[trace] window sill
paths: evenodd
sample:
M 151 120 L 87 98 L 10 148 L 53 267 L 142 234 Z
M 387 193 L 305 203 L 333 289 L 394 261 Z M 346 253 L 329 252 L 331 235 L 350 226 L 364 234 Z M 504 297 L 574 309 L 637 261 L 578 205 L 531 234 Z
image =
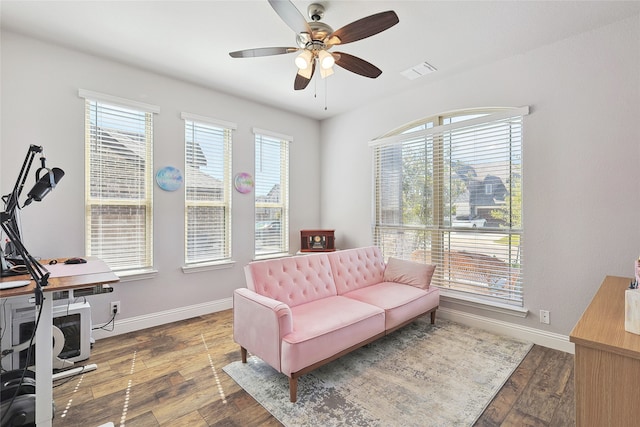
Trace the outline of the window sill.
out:
M 279 258 L 283 258 L 292 256 L 291 254 L 287 253 L 277 253 L 275 254 L 255 255 L 253 260 L 262 260 Z
M 448 302 L 455 304 L 509 315 L 522 318 L 526 317 L 529 311 L 525 308 L 488 300 L 468 294 L 447 289 L 440 288 L 440 296 L 442 301 Z
M 182 266 L 183 273 L 187 274 L 200 272 L 205 271 L 218 270 L 233 267 L 236 262 L 231 260 L 226 260 L 222 261 L 217 261 L 213 262 L 199 263 L 187 265 Z
M 154 269 L 139 269 L 135 270 L 129 270 L 114 272 L 120 279 L 120 282 L 127 282 L 132 281 L 143 280 L 153 278 L 157 275 L 158 271 Z

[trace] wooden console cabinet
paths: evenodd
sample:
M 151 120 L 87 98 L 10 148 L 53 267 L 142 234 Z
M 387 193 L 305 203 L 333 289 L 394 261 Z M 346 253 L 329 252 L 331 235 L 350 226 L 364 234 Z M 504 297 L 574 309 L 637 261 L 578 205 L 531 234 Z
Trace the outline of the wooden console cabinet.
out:
M 581 427 L 589 426 L 606 427 L 638 426 L 640 422 L 640 336 L 625 331 L 625 291 L 629 285 L 631 278 L 607 276 L 596 294 L 571 333 L 569 340 L 575 344 L 575 378 L 576 426 Z

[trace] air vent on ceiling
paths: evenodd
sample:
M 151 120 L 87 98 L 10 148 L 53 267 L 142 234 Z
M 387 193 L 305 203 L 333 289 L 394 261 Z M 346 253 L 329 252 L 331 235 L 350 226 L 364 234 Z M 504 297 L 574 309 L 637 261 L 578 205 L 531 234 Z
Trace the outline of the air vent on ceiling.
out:
M 401 75 L 411 80 L 421 77 L 437 70 L 435 67 L 426 62 L 421 63 L 416 65 L 402 72 L 401 71 Z

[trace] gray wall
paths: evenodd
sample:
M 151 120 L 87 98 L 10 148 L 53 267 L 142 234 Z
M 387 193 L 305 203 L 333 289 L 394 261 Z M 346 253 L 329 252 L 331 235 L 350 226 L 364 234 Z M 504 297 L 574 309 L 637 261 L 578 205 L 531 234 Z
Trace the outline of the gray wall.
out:
M 336 239 L 342 248 L 372 244 L 371 223 L 362 219 L 371 218 L 371 152 L 368 141 L 409 122 L 435 114 L 464 108 L 498 106 L 531 106 L 531 114 L 524 118 L 524 176 L 523 189 L 525 238 L 523 247 L 525 275 L 525 307 L 531 311 L 525 319 L 444 303 L 449 307 L 552 332 L 568 335 L 606 275 L 633 276 L 633 262 L 640 252 L 640 17 L 636 17 L 513 57 L 446 78 L 438 77 L 437 72 L 422 78 L 421 85 L 412 90 L 322 122 L 322 162 L 321 189 L 322 227 L 336 228 Z M 539 309 L 551 310 L 551 325 L 539 324 Z
M 79 87 L 161 106 L 155 121 L 155 167 L 183 165 L 183 124 L 179 117 L 181 110 L 239 123 L 234 136 L 234 172 L 253 171 L 253 138 L 250 127 L 256 126 L 294 136 L 291 155 L 291 252 L 299 247 L 298 229 L 318 227 L 335 228 L 337 245 L 342 248 L 371 245 L 371 153 L 368 141 L 403 124 L 437 113 L 471 107 L 531 105 L 531 114 L 525 118 L 524 179 L 525 267 L 525 306 L 533 313 L 524 319 L 444 302 L 442 305 L 567 336 L 606 274 L 631 276 L 633 260 L 640 254 L 640 122 L 640 17 L 636 17 L 507 59 L 444 78 L 434 74 L 416 81 L 414 89 L 320 123 L 316 121 L 155 74 L 10 33 L 2 32 L 0 186 L 3 195 L 10 190 L 29 143 L 44 145 L 49 164 L 62 167 L 67 173 L 59 188 L 39 205 L 34 204 L 23 212 L 24 237 L 31 252 L 45 258 L 84 254 L 84 172 L 83 101 L 77 95 Z M 152 317 L 156 313 L 229 298 L 233 289 L 245 285 L 241 267 L 252 259 L 253 241 L 253 196 L 234 193 L 233 253 L 236 264 L 229 269 L 182 274 L 183 192 L 166 193 L 156 187 L 154 249 L 158 273 L 155 278 L 116 285 L 113 294 L 91 297 L 94 323 L 107 320 L 108 301 L 122 300 L 122 319 Z M 538 323 L 538 309 L 551 310 L 551 325 Z M 307 162 L 320 157 L 318 166 Z
M 179 114 L 183 111 L 237 123 L 233 144 L 233 172 L 254 172 L 253 126 L 293 136 L 290 159 L 291 252 L 300 248 L 299 229 L 319 227 L 319 165 L 307 161 L 319 157 L 319 125 L 317 121 L 134 68 L 3 31 L 1 42 L 1 194 L 7 194 L 13 186 L 29 144 L 44 145 L 48 165 L 62 168 L 67 173 L 58 187 L 39 204 L 34 203 L 22 211 L 23 238 L 31 254 L 45 258 L 84 255 L 84 100 L 77 95 L 80 88 L 160 106 L 160 113 L 154 117 L 154 171 L 169 164 L 184 170 L 184 123 Z M 117 284 L 112 294 L 90 297 L 94 324 L 108 320 L 108 302 L 119 300 L 122 304 L 121 321 L 133 317 L 152 317 L 154 313 L 230 298 L 233 289 L 244 286 L 243 266 L 253 257 L 254 195 L 233 192 L 233 260 L 237 262 L 230 268 L 186 274 L 181 269 L 184 257 L 183 240 L 184 191 L 166 192 L 154 186 L 154 249 L 157 274 L 154 278 Z M 39 162 L 37 157 L 24 196 L 30 187 Z

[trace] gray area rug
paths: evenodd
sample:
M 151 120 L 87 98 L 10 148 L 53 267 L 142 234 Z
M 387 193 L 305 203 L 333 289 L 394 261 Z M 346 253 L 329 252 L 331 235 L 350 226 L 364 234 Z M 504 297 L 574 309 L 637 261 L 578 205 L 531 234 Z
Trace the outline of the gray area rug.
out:
M 429 323 L 429 316 L 425 316 L 404 328 L 301 377 L 298 386 L 298 402 L 290 403 L 288 377 L 279 373 L 255 356 L 249 358 L 248 363 L 233 362 L 222 369 L 285 426 L 471 426 L 531 349 L 532 344 L 496 335 L 482 330 L 439 319 L 434 326 Z

